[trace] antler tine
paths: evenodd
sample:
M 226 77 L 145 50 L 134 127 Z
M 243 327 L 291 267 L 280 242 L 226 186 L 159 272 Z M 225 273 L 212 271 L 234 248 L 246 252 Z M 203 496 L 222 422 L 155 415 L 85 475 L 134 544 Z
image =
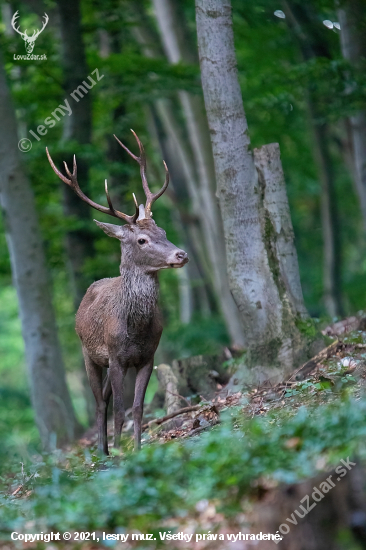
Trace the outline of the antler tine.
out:
M 147 199 L 145 207 L 145 212 L 147 217 L 152 216 L 152 214 L 151 209 L 154 202 L 164 193 L 168 186 L 169 182 L 169 172 L 166 164 L 164 160 L 163 161 L 165 169 L 165 179 L 164 183 L 162 187 L 158 192 L 154 194 L 149 190 L 149 192 L 147 195 L 146 193 Z
M 105 179 L 105 191 L 107 200 L 110 210 L 114 212 L 114 207 L 113 207 L 111 199 L 109 194 L 107 182 L 107 179 Z
M 165 180 L 163 185 L 159 192 L 153 195 L 154 199 L 154 201 L 153 202 L 159 198 L 165 191 L 167 188 L 169 184 L 169 179 L 170 177 L 168 168 L 164 160 L 163 161 L 163 162 L 165 170 Z
M 139 149 L 140 153 L 140 157 L 138 157 L 138 161 L 140 165 L 140 173 L 143 187 L 147 200 L 149 195 L 151 195 L 151 193 L 148 185 L 146 173 L 146 156 L 144 148 L 142 143 L 135 132 L 131 129 L 131 131 L 133 134 L 137 142 Z
M 138 215 L 138 209 L 133 216 L 129 216 L 119 211 L 114 209 L 109 194 L 107 184 L 107 179 L 105 182 L 105 189 L 109 208 L 103 206 L 96 203 L 87 197 L 80 188 L 77 179 L 77 167 L 75 154 L 73 160 L 73 171 L 71 174 L 66 162 L 64 162 L 65 170 L 70 179 L 64 176 L 56 167 L 49 153 L 48 148 L 46 148 L 47 157 L 53 170 L 62 181 L 71 187 L 74 191 L 81 199 L 92 207 L 101 212 L 123 220 L 130 224 L 134 224 L 136 222 Z
M 135 155 L 119 140 L 115 134 L 113 134 L 115 138 L 122 148 L 136 161 L 140 164 L 140 158 Z
M 149 188 L 146 175 L 146 156 L 143 145 L 135 132 L 131 128 L 131 132 L 132 132 L 137 142 L 140 152 L 140 156 L 138 157 L 131 152 L 114 134 L 114 136 L 118 142 L 122 147 L 133 159 L 139 163 L 140 167 L 140 171 L 142 183 L 146 198 L 145 213 L 146 217 L 152 217 L 151 209 L 152 205 L 165 191 L 168 186 L 169 182 L 169 174 L 168 169 L 165 162 L 164 163 L 166 173 L 165 180 L 164 184 L 160 191 L 155 194 L 152 193 Z
M 138 144 L 140 153 L 139 157 L 133 154 L 114 134 L 114 136 L 118 142 L 122 147 L 140 166 L 140 172 L 143 188 L 147 198 L 150 193 L 147 181 L 146 172 L 146 157 L 144 149 L 142 144 L 135 132 L 131 129 Z
M 57 168 L 53 162 L 53 161 L 50 155 L 47 146 L 46 149 L 46 153 L 50 164 L 53 170 L 60 179 L 65 183 L 70 186 L 72 185 L 72 182 L 61 173 Z
M 77 176 L 77 172 L 75 155 L 74 154 L 73 167 L 73 173 L 71 174 L 67 164 L 64 160 L 63 163 L 67 174 L 70 178 L 70 182 L 72 186 L 73 182 L 73 178 L 75 179 Z

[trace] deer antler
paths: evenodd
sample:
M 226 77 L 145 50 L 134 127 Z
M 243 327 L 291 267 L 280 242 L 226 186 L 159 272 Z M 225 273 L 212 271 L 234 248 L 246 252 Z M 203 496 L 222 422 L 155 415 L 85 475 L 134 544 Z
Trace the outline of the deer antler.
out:
M 165 169 L 165 181 L 162 187 L 158 192 L 154 194 L 150 191 L 147 180 L 146 173 L 146 155 L 142 144 L 135 132 L 131 129 L 132 132 L 138 144 L 140 152 L 140 156 L 138 157 L 131 152 L 114 134 L 115 138 L 121 146 L 140 166 L 140 171 L 142 182 L 143 188 L 146 196 L 145 213 L 145 218 L 150 218 L 152 214 L 151 213 L 151 208 L 153 203 L 164 193 L 168 186 L 169 182 L 169 172 L 167 167 L 165 161 L 163 161 Z
M 130 224 L 134 224 L 136 222 L 138 215 L 138 208 L 133 216 L 127 215 L 119 211 L 114 209 L 108 191 L 107 180 L 105 180 L 105 191 L 109 207 L 109 208 L 103 206 L 96 203 L 87 197 L 80 188 L 77 179 L 77 167 L 75 154 L 73 158 L 73 172 L 71 173 L 65 161 L 64 164 L 65 170 L 70 179 L 63 175 L 56 167 L 49 153 L 48 148 L 46 148 L 47 157 L 54 172 L 63 182 L 70 186 L 77 195 L 85 202 L 92 207 L 101 212 L 123 220 Z M 135 197 L 134 200 L 136 204 Z
M 11 19 L 11 24 L 14 30 L 21 35 L 21 36 L 24 40 L 26 36 L 27 38 L 27 32 L 25 31 L 24 33 L 19 30 L 20 29 L 15 26 L 17 24 L 17 20 L 19 17 L 19 10 L 17 10 L 14 14 L 12 20 Z
M 45 19 L 43 23 L 42 29 L 38 30 L 39 31 L 34 31 L 32 38 L 36 39 L 39 35 L 44 29 L 48 23 L 49 19 L 48 15 L 45 13 L 43 17 Z

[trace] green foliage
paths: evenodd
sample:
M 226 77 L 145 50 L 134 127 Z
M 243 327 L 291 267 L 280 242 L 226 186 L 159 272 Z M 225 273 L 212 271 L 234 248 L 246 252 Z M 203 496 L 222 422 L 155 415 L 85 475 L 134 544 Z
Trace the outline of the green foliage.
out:
M 219 353 L 223 346 L 228 345 L 229 343 L 225 327 L 221 318 L 217 316 L 211 316 L 208 318 L 203 318 L 199 316 L 195 316 L 190 323 L 185 325 L 176 320 L 171 319 L 163 333 L 161 344 L 164 348 L 165 353 L 169 354 L 168 357 L 175 358 L 180 358 L 203 354 L 207 355 Z
M 282 417 L 278 413 L 249 420 L 245 419 L 239 409 L 228 409 L 221 425 L 195 439 L 184 442 L 146 445 L 140 454 L 127 454 L 122 462 L 117 458 L 100 460 L 85 449 L 64 454 L 44 456 L 40 462 L 26 465 L 27 478 L 37 472 L 28 482 L 33 491 L 27 499 L 17 499 L 2 493 L 2 510 L 0 524 L 2 531 L 22 528 L 25 523 L 31 521 L 45 529 L 56 528 L 64 530 L 77 528 L 85 530 L 125 528 L 151 532 L 162 527 L 164 520 L 171 518 L 183 518 L 194 512 L 196 503 L 203 499 L 215 502 L 218 510 L 227 517 L 240 511 L 243 497 L 253 495 L 253 482 L 263 476 L 269 476 L 278 482 L 292 483 L 317 473 L 316 464 L 322 456 L 327 466 L 335 465 L 340 459 L 357 454 L 360 460 L 365 457 L 365 424 L 366 402 L 345 399 L 339 407 L 339 402 L 308 410 L 303 407 L 295 414 L 291 408 L 283 411 Z M 286 444 L 293 437 L 299 438 L 299 445 L 295 448 Z M 19 477 L 12 482 L 13 488 L 20 481 Z
M 3 386 L 18 384 L 20 372 L 24 375 L 25 371 L 24 358 L 24 345 L 21 336 L 21 330 L 16 293 L 15 288 L 6 286 L 0 290 L 0 301 L 1 305 L 0 318 L 0 375 Z M 24 389 L 24 383 L 23 383 L 19 389 Z

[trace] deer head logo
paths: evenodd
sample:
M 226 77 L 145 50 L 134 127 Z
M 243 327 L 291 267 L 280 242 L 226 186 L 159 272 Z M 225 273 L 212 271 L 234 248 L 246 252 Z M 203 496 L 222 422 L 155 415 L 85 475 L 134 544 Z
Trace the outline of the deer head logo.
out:
M 17 20 L 19 17 L 19 11 L 16 11 L 12 19 L 11 24 L 14 30 L 19 33 L 25 42 L 25 47 L 28 54 L 32 53 L 34 48 L 35 42 L 39 35 L 45 28 L 49 20 L 48 14 L 44 14 L 44 19 L 42 29 L 33 31 L 33 35 L 29 37 L 27 34 L 27 29 L 22 33 L 17 26 Z

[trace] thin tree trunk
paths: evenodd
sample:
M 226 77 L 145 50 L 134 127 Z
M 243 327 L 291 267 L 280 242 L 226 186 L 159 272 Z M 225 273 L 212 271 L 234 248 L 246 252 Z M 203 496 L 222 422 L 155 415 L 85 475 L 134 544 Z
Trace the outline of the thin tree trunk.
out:
M 156 140 L 169 167 L 172 187 L 170 191 L 170 195 L 179 214 L 179 218 L 173 215 L 172 220 L 179 234 L 184 236 L 184 247 L 187 251 L 190 261 L 185 271 L 188 275 L 189 282 L 189 296 L 188 300 L 192 303 L 192 313 L 194 309 L 201 312 L 202 316 L 207 316 L 211 313 L 210 302 L 208 295 L 209 290 L 207 287 L 209 278 L 205 276 L 205 272 L 209 272 L 209 267 L 206 262 L 205 255 L 202 245 L 202 237 L 197 217 L 191 215 L 188 210 L 189 196 L 184 176 L 184 170 L 175 153 L 175 148 L 171 142 L 170 135 L 166 133 L 156 109 L 154 105 L 150 105 L 149 130 Z M 188 288 L 186 284 L 186 292 Z
M 341 46 L 343 57 L 357 68 L 362 69 L 365 65 L 364 61 L 366 49 L 366 36 L 365 32 L 366 14 L 366 6 L 364 0 L 350 0 L 342 3 L 341 7 L 338 11 L 338 17 L 341 28 Z M 350 122 L 353 150 L 354 176 L 360 202 L 363 220 L 365 229 L 366 229 L 366 110 L 361 110 L 349 118 Z
M 67 185 L 62 184 L 63 208 L 65 216 L 74 218 L 79 221 L 79 228 L 68 230 L 66 237 L 66 244 L 70 275 L 72 284 L 75 310 L 79 307 L 81 301 L 91 281 L 84 274 L 84 262 L 93 255 L 94 250 L 90 219 L 90 208 L 82 201 L 76 195 Z M 60 16 L 64 77 L 64 89 L 67 97 L 85 80 L 89 83 L 87 79 L 89 71 L 87 66 L 81 28 L 80 0 L 58 0 L 57 3 Z M 76 141 L 82 145 L 89 144 L 91 140 L 92 125 L 92 106 L 90 94 L 86 94 L 79 102 L 73 102 L 71 115 L 65 118 L 61 147 L 66 145 L 70 141 Z M 80 363 L 80 372 L 86 407 L 88 423 L 92 425 L 95 415 L 95 401 L 87 377 L 83 359 Z M 78 180 L 81 187 L 87 193 L 89 178 L 87 164 L 82 157 L 78 157 Z M 60 160 L 67 160 L 71 166 L 71 157 L 69 153 Z M 80 222 L 84 223 L 80 228 Z
M 238 310 L 230 292 L 228 281 L 225 257 L 225 246 L 221 216 L 215 196 L 215 174 L 212 153 L 203 100 L 200 96 L 195 96 L 185 91 L 179 91 L 179 97 L 186 123 L 188 136 L 198 177 L 200 210 L 205 212 L 202 221 L 203 228 L 213 273 L 213 281 L 225 321 L 233 344 L 239 347 L 244 347 L 245 340 Z M 184 24 L 184 20 L 179 9 L 179 5 L 171 0 L 153 0 L 163 46 L 168 59 L 172 65 L 181 61 L 188 63 L 196 62 L 196 55 L 190 44 L 189 36 Z
M 189 256 L 195 258 L 196 270 L 192 270 L 193 263 L 188 264 L 188 270 L 193 273 L 191 278 L 196 278 L 197 269 L 200 275 L 200 279 L 204 281 L 205 286 L 200 285 L 196 294 L 201 311 L 205 316 L 209 314 L 211 309 L 210 304 L 208 283 L 213 284 L 212 270 L 205 247 L 206 237 L 202 228 L 201 211 L 201 205 L 193 158 L 176 115 L 176 107 L 170 99 L 159 99 L 150 108 L 153 131 L 156 135 L 171 172 L 172 182 L 177 200 L 176 204 L 181 218 L 181 226 L 186 234 L 185 245 L 189 251 Z M 140 23 L 133 25 L 133 33 L 137 41 L 143 49 L 144 54 L 148 57 L 156 57 L 159 53 L 154 40 L 149 31 L 148 22 L 143 18 L 140 10 L 136 10 L 136 6 L 132 5 L 133 11 L 133 18 Z M 186 209 L 190 201 L 192 214 L 188 213 Z
M 84 80 L 87 80 L 88 70 L 82 38 L 80 17 L 81 18 L 79 0 L 58 0 L 57 4 L 60 16 L 62 43 L 62 55 L 64 75 L 64 90 L 67 98 Z M 78 220 L 84 221 L 84 227 L 67 231 L 67 248 L 71 269 L 71 275 L 73 282 L 75 307 L 78 307 L 86 291 L 88 284 L 83 274 L 83 267 L 86 259 L 92 255 L 93 247 L 92 234 L 88 228 L 90 217 L 90 209 L 75 194 L 68 186 L 62 184 L 62 189 L 65 215 L 74 217 Z M 66 145 L 68 141 L 76 141 L 80 144 L 88 144 L 91 140 L 91 127 L 92 115 L 90 94 L 86 94 L 79 102 L 74 101 L 72 107 L 72 114 L 66 117 L 62 139 L 62 145 Z M 88 168 L 83 158 L 78 158 L 78 180 L 82 189 L 87 190 L 88 186 Z
M 180 312 L 180 320 L 182 324 L 188 324 L 192 321 L 193 307 L 193 297 L 190 278 L 187 270 L 179 270 L 177 274 L 178 276 L 178 281 Z
M 199 215 L 200 211 L 200 205 L 198 189 L 192 156 L 176 116 L 176 107 L 170 99 L 160 99 L 150 105 L 150 122 L 151 130 L 158 142 L 169 167 L 173 191 L 171 195 L 179 213 L 179 220 L 174 220 L 181 233 L 183 230 L 185 246 L 191 260 L 188 266 L 189 285 L 184 288 L 189 291 L 189 301 L 196 304 L 197 308 L 203 316 L 208 316 L 212 312 L 211 303 L 216 301 L 208 298 L 212 296 L 211 288 L 212 284 L 211 267 L 208 261 Z M 156 37 L 153 37 L 148 20 L 137 4 L 132 3 L 131 7 L 133 14 L 131 20 L 135 23 L 132 28 L 135 39 L 142 48 L 145 57 L 156 57 L 163 54 L 157 46 Z
M 323 240 L 323 294 L 324 304 L 327 312 L 331 317 L 342 316 L 344 312 L 342 304 L 341 287 L 341 274 L 340 270 L 341 262 L 341 247 L 339 229 L 338 213 L 332 165 L 328 149 L 328 138 L 326 125 L 313 121 L 314 149 L 314 153 L 319 169 L 319 173 L 321 184 L 321 213 Z
M 191 202 L 193 213 L 193 220 L 182 219 L 182 227 L 188 224 L 187 231 L 188 238 L 186 240 L 189 249 L 194 249 L 196 261 L 201 267 L 201 271 L 204 276 L 211 284 L 215 292 L 216 301 L 220 303 L 217 294 L 212 273 L 212 269 L 210 258 L 207 258 L 207 237 L 200 214 L 201 208 L 196 175 L 190 151 L 187 145 L 175 115 L 172 103 L 168 100 L 158 100 L 155 105 L 157 113 L 162 124 L 165 133 L 170 139 L 171 143 L 167 144 L 164 153 L 167 159 L 171 159 L 168 165 L 172 168 L 172 183 L 177 194 L 184 187 L 181 185 L 177 185 L 179 179 L 182 185 L 184 179 L 185 186 L 188 193 L 187 197 Z M 174 166 L 180 167 L 183 179 L 173 175 L 179 171 Z M 208 302 L 204 296 L 203 304 Z M 206 248 L 202 245 L 205 244 Z
M 42 240 L 38 223 L 33 194 L 28 180 L 21 166 L 18 149 L 15 113 L 12 105 L 1 58 L 0 63 L 0 158 L 0 196 L 4 219 L 14 282 L 18 297 L 32 402 L 36 421 L 43 444 L 46 448 L 72 441 L 78 432 L 79 428 L 73 409 L 65 378 L 65 372 L 58 337 Z
M 297 353 L 300 339 L 295 323 L 299 314 L 304 315 L 304 305 L 297 311 L 293 306 L 281 274 L 279 257 L 273 243 L 276 238 L 276 229 L 262 197 L 262 192 L 250 147 L 250 142 L 236 66 L 230 0 L 196 0 L 196 16 L 199 52 L 204 96 L 213 150 L 218 194 L 223 219 L 230 288 L 240 313 L 250 351 L 249 362 L 252 366 L 278 368 L 278 376 L 285 370 L 291 370 L 298 360 Z M 252 375 L 258 378 L 259 368 Z
M 310 85 L 307 100 L 310 117 L 311 129 L 314 139 L 314 157 L 318 170 L 321 187 L 321 217 L 323 241 L 323 298 L 326 311 L 331 316 L 343 315 L 343 311 L 341 287 L 341 249 L 339 223 L 335 187 L 335 177 L 332 160 L 329 150 L 329 139 L 327 125 L 321 121 L 322 117 Z M 331 57 L 327 46 L 318 30 L 314 26 L 314 17 L 309 13 L 306 5 L 294 4 L 284 0 L 284 7 L 289 26 L 298 40 L 303 59 L 308 60 L 318 57 Z

